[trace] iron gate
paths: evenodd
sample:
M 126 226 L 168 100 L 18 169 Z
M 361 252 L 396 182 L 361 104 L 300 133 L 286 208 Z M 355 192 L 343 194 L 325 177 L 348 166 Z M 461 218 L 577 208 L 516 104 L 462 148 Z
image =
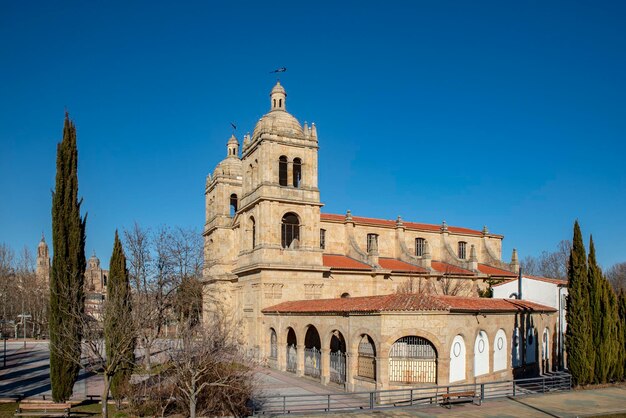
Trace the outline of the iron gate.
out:
M 305 348 L 304 351 L 305 363 L 304 370 L 305 368 L 304 374 L 312 377 L 319 378 L 321 374 L 321 352 L 314 347 L 312 348 Z
M 345 383 L 346 377 L 346 354 L 340 351 L 330 352 L 330 381 L 335 382 L 341 384 Z
M 287 346 L 287 359 L 286 370 L 289 372 L 296 373 L 297 369 L 297 350 L 295 345 L 289 345 L 291 346 Z

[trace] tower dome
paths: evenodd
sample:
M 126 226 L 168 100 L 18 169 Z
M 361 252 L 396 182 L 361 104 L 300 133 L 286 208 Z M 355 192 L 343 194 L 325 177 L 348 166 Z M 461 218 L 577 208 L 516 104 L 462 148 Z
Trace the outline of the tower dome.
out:
M 258 122 L 252 134 L 252 142 L 263 133 L 269 133 L 294 138 L 304 138 L 304 132 L 302 127 L 296 118 L 286 111 L 286 99 L 287 95 L 283 86 L 278 81 L 271 91 L 270 96 L 270 112 L 264 115 Z

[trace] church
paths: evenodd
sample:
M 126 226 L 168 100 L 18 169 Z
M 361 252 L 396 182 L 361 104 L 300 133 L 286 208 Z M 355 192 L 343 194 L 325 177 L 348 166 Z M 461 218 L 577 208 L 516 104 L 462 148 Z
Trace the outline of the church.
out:
M 239 341 L 250 355 L 270 367 L 343 387 L 348 391 L 402 388 L 407 386 L 483 382 L 541 373 L 552 369 L 550 338 L 556 325 L 555 308 L 523 300 L 488 298 L 490 285 L 518 277 L 519 263 L 515 249 L 509 262 L 502 259 L 502 235 L 482 229 L 420 223 L 399 217 L 393 220 L 362 217 L 355 213 L 335 214 L 322 212 L 318 182 L 318 134 L 316 124 L 302 124 L 287 111 L 287 92 L 278 81 L 270 93 L 270 111 L 259 119 L 251 135 L 245 135 L 241 144 L 233 134 L 226 144 L 226 156 L 206 178 L 203 275 L 205 319 L 217 309 L 236 321 Z

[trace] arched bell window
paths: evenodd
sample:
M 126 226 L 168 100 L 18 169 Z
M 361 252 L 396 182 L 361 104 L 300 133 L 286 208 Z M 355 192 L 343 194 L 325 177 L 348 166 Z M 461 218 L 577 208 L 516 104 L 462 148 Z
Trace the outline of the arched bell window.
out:
M 279 159 L 279 184 L 282 186 L 287 186 L 288 184 L 288 166 L 287 157 L 282 155 Z
M 293 161 L 293 186 L 297 188 L 300 187 L 301 183 L 302 175 L 302 162 L 300 158 L 295 158 Z
M 251 240 L 251 244 L 252 249 L 254 249 L 256 245 L 256 228 L 255 221 L 254 217 L 250 217 Z
M 297 215 L 291 212 L 284 215 L 282 219 L 281 230 L 281 242 L 282 248 L 290 248 L 294 247 L 294 241 L 299 241 L 299 219 Z
M 230 216 L 233 217 L 234 217 L 238 209 L 238 199 L 237 195 L 233 193 L 230 197 Z

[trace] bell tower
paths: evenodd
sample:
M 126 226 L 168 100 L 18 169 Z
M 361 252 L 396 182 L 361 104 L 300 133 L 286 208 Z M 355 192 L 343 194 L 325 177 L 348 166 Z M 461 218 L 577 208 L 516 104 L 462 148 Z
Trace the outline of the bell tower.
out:
M 318 185 L 318 147 L 317 132 L 314 125 L 310 128 L 306 125 L 302 126 L 295 117 L 286 111 L 286 90 L 278 81 L 270 93 L 270 111 L 259 119 L 251 137 L 244 142 L 241 159 L 244 172 L 244 178 L 241 205 L 241 246 L 236 269 L 244 269 L 257 263 L 321 266 L 322 262 L 319 240 L 320 200 Z
M 49 283 L 50 275 L 50 262 L 49 249 L 42 232 L 42 237 L 37 249 L 36 270 L 36 275 L 37 279 L 45 283 Z

